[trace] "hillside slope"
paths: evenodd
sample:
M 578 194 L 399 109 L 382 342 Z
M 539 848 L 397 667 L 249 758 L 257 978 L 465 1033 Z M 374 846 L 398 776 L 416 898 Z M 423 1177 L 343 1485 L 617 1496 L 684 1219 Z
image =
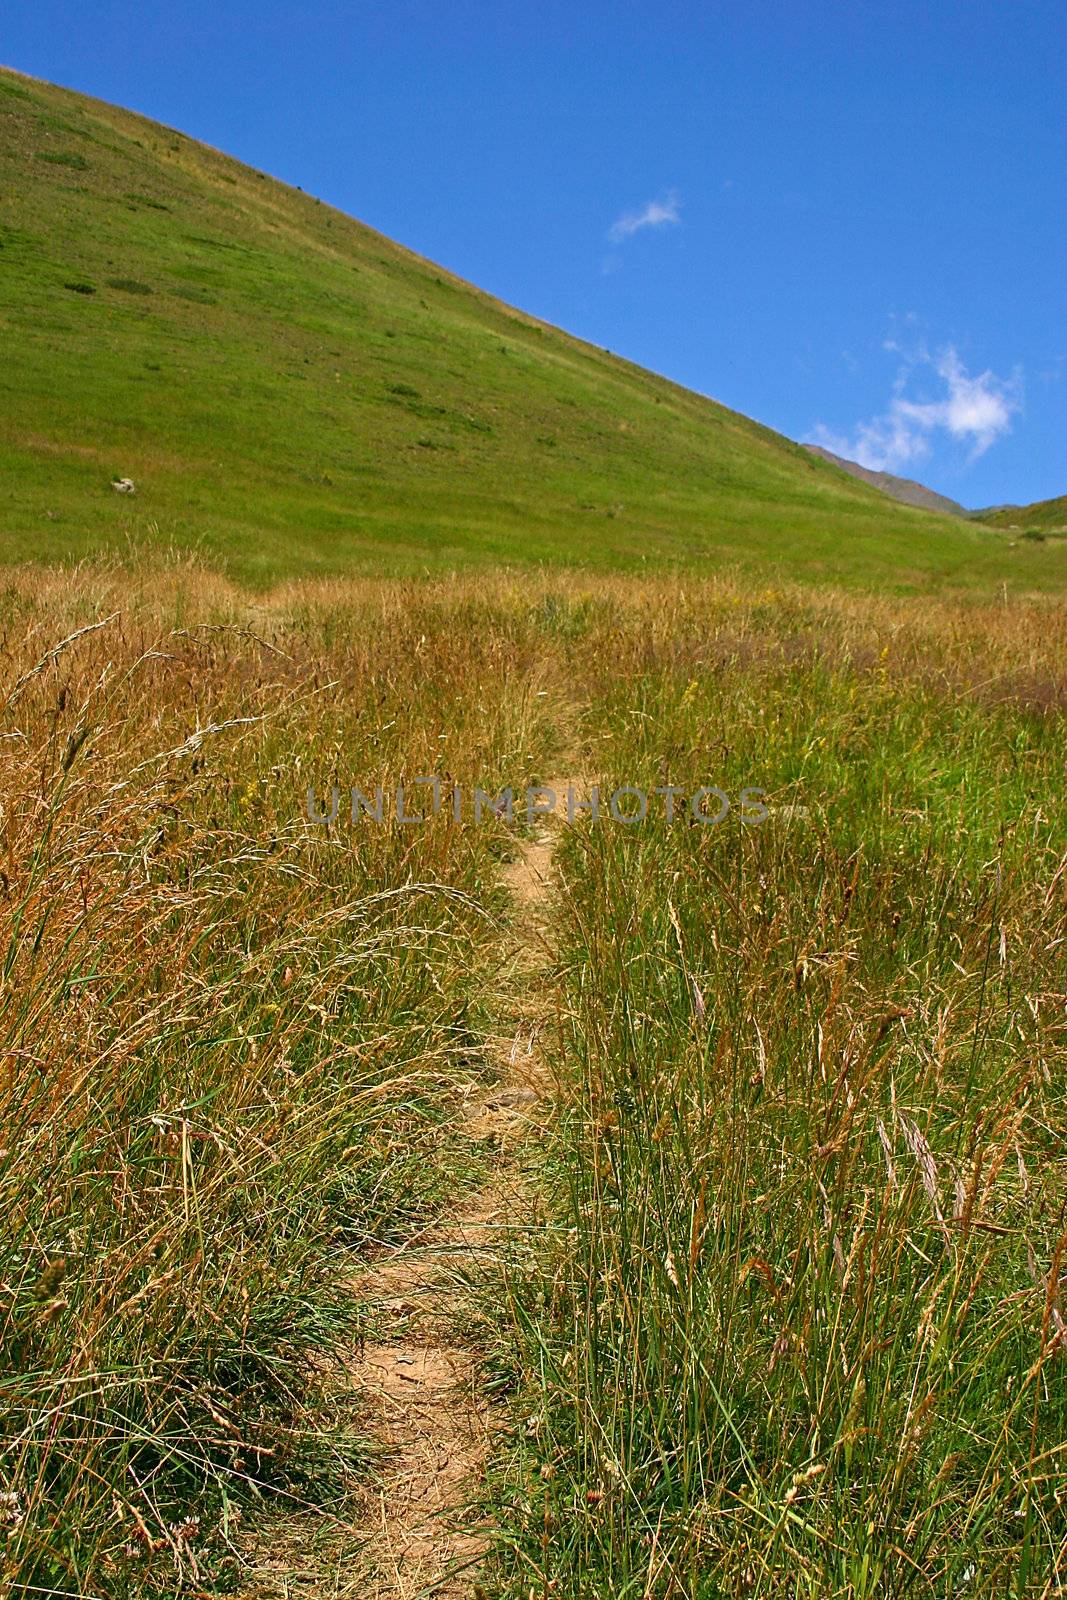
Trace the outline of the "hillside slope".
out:
M 200 144 L 133 114 L 6 71 L 0 73 L 0 557 L 62 560 L 140 540 L 194 547 L 254 584 L 303 573 L 351 570 L 406 572 L 496 561 L 712 567 L 905 587 L 1019 581 L 1032 588 L 1060 584 L 1065 567 L 1054 545 L 1009 552 L 1001 535 L 892 504 L 768 429 L 507 307 L 351 219 Z M 114 493 L 114 477 L 133 479 L 136 496 Z
M 1037 531 L 1047 533 L 1067 533 L 1067 496 L 1061 496 L 1021 506 L 1013 505 L 993 507 L 976 514 L 979 520 L 989 525 L 1009 530 Z
M 893 499 L 918 508 L 963 518 L 970 514 L 964 506 L 948 497 L 941 495 L 915 480 L 905 478 L 886 472 L 869 469 L 854 461 L 839 456 L 819 445 L 806 444 L 805 448 L 813 454 L 841 469 L 851 476 L 870 485 Z

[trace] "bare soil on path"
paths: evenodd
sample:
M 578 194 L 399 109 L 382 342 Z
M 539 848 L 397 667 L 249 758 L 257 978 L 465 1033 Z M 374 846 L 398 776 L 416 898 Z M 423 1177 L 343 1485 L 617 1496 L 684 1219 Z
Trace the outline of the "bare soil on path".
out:
M 359 1285 L 361 1297 L 399 1325 L 398 1336 L 365 1346 L 352 1378 L 372 1398 L 380 1438 L 386 1450 L 377 1497 L 369 1509 L 362 1592 L 371 1600 L 413 1600 L 424 1595 L 456 1600 L 473 1594 L 486 1536 L 471 1505 L 478 1492 L 491 1423 L 488 1405 L 478 1386 L 478 1351 L 462 1340 L 465 1304 L 487 1272 L 498 1271 L 502 1238 L 527 1209 L 521 1151 L 549 1110 L 552 1092 L 538 1041 L 547 1021 L 543 986 L 556 819 L 548 819 L 541 834 L 524 843 L 520 854 L 503 872 L 514 906 L 515 946 L 509 953 L 515 1007 L 510 1034 L 499 1040 L 502 1079 L 465 1113 L 463 1131 L 471 1138 L 499 1145 L 502 1170 L 489 1186 L 461 1199 L 454 1210 L 375 1265 Z

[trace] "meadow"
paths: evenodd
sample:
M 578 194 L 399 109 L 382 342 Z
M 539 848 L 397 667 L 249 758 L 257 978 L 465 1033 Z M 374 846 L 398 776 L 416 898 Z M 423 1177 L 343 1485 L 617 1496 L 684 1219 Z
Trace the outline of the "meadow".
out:
M 770 429 L 499 301 L 314 198 L 133 113 L 0 68 L 0 1215 L 0 1590 L 13 1595 L 488 1600 L 855 1600 L 1062 1595 L 1067 1567 L 1067 1173 L 1066 544 L 1062 500 L 957 519 L 899 505 Z M 427 774 L 469 796 L 543 784 L 680 790 L 674 816 L 545 823 L 524 815 L 349 818 L 348 789 L 410 791 Z M 764 791 L 769 816 L 698 821 L 685 801 L 705 787 Z
M 348 1282 L 353 1260 L 399 1235 L 450 1191 L 454 1177 L 440 1130 L 448 1109 L 484 1073 L 488 953 L 503 902 L 495 868 L 504 840 L 487 825 L 456 838 L 447 826 L 366 828 L 352 844 L 305 821 L 307 787 L 366 772 L 392 783 L 430 768 L 506 781 L 535 765 L 548 731 L 530 690 L 528 642 L 471 596 L 416 598 L 398 593 L 295 594 L 280 610 L 250 616 L 246 601 L 206 577 L 132 585 L 102 572 L 11 581 L 3 590 L 2 886 L 3 1244 L 2 1494 L 5 1592 L 166 1593 L 227 1581 L 241 1505 L 272 1488 L 291 1503 L 334 1497 L 364 1456 L 349 1399 L 329 1404 L 326 1368 L 363 1336 L 366 1317 Z
M 494 1531 L 479 1582 L 483 1594 L 680 1597 L 1058 1594 L 1065 1575 L 1065 972 L 1067 849 L 1062 813 L 1067 612 L 1056 599 L 878 600 L 730 582 L 581 576 L 299 583 L 254 597 L 193 561 L 6 573 L 0 759 L 3 1116 L 0 1515 L 8 1591 L 103 1595 L 293 1592 L 249 1587 L 248 1551 L 257 1529 L 296 1510 L 354 1531 L 382 1458 L 352 1355 L 383 1320 L 358 1272 L 483 1181 L 500 1152 L 457 1133 L 457 1109 L 501 1074 L 496 1042 L 517 996 L 503 948 L 525 934 L 501 873 L 529 837 L 524 822 L 310 825 L 305 793 L 438 773 L 470 790 L 572 774 L 608 784 L 763 787 L 773 814 L 761 825 L 578 820 L 558 836 L 544 1047 L 556 1085 L 548 1126 L 528 1156 L 530 1212 L 471 1289 L 462 1322 L 494 1420 L 485 1475 L 472 1489 Z M 354 1595 L 334 1570 L 295 1592 Z
M 510 1592 L 616 1596 L 1049 1595 L 1063 1592 L 1066 1523 L 1064 974 L 1067 949 L 1067 839 L 1062 821 L 1064 613 L 1056 608 L 847 608 L 829 599 L 661 594 L 577 640 L 590 748 L 608 783 L 765 785 L 774 809 L 765 825 L 574 826 L 562 846 L 560 1058 L 567 1098 L 545 1202 L 546 1241 L 516 1254 L 513 1339 L 497 1355 L 522 1385 L 524 1421 L 496 1485 L 523 1577 Z

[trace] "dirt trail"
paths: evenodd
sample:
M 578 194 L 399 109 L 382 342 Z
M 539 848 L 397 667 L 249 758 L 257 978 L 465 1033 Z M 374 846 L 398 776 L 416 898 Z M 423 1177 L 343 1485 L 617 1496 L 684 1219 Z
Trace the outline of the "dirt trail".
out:
M 398 1335 L 365 1347 L 351 1374 L 377 1414 L 377 1431 L 386 1451 L 379 1490 L 369 1505 L 359 1593 L 369 1600 L 412 1600 L 425 1595 L 454 1600 L 473 1595 L 486 1533 L 472 1525 L 476 1514 L 468 1508 L 478 1492 L 490 1421 L 477 1378 L 477 1351 L 461 1342 L 465 1306 L 470 1307 L 473 1279 L 494 1265 L 503 1233 L 525 1209 L 521 1148 L 550 1108 L 549 1080 L 539 1046 L 550 1003 L 544 987 L 553 847 L 560 825 L 558 809 L 503 873 L 515 910 L 515 946 L 509 953 L 515 1007 L 499 1045 L 502 1080 L 465 1112 L 463 1131 L 476 1140 L 496 1140 L 501 1151 L 501 1173 L 487 1187 L 461 1200 L 454 1211 L 375 1264 L 359 1283 L 360 1294 L 384 1322 L 395 1318 Z M 564 797 L 566 782 L 550 785 Z

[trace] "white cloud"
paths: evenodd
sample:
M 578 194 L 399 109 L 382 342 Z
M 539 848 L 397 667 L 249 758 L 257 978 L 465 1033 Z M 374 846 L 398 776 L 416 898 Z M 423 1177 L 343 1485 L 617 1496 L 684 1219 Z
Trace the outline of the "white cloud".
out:
M 858 424 L 851 438 L 835 434 L 819 423 L 810 442 L 817 443 L 872 470 L 894 472 L 925 459 L 931 454 L 932 440 L 940 431 L 967 448 L 971 462 L 986 452 L 997 438 L 1011 430 L 1011 417 L 1021 409 L 1021 372 L 1017 369 L 1009 379 L 1002 379 L 989 370 L 973 377 L 968 374 L 955 349 L 950 346 L 934 357 L 924 350 L 899 373 L 889 405 L 884 412 Z M 910 399 L 905 393 L 914 364 L 932 367 L 945 388 L 936 399 Z M 900 351 L 895 341 L 887 341 L 885 348 Z
M 676 192 L 670 191 L 663 198 L 650 201 L 638 210 L 622 214 L 610 227 L 607 237 L 614 244 L 621 243 L 643 229 L 680 224 L 680 200 Z

